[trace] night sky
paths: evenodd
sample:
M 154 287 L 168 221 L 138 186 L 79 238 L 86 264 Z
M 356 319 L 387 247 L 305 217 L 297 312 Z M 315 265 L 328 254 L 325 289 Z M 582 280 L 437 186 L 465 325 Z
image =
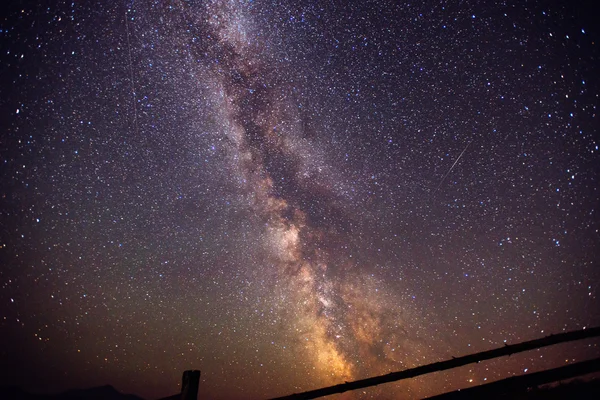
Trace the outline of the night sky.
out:
M 15 384 L 34 391 L 55 391 L 106 384 L 151 399 L 178 393 L 184 369 L 202 369 L 201 398 L 265 398 L 373 376 L 565 331 L 600 325 L 600 138 L 598 116 L 600 86 L 598 9 L 573 2 L 517 1 L 220 1 L 2 1 L 0 25 L 0 385 Z M 416 398 L 600 356 L 600 342 L 591 340 L 517 355 L 335 398 Z

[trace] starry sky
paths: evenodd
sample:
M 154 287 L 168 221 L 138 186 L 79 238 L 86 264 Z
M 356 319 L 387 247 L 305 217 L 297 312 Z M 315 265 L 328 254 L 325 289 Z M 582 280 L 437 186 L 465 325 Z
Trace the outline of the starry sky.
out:
M 563 1 L 292 1 L 280 0 L 148 1 L 14 1 L 2 2 L 0 24 L 0 370 L 0 384 L 16 384 L 38 392 L 106 384 L 151 399 L 178 393 L 184 369 L 202 369 L 200 396 L 207 399 L 266 398 L 391 372 L 556 333 L 600 325 L 600 176 L 598 7 Z M 343 395 L 334 398 L 415 398 L 600 356 L 600 341 L 588 340 Z

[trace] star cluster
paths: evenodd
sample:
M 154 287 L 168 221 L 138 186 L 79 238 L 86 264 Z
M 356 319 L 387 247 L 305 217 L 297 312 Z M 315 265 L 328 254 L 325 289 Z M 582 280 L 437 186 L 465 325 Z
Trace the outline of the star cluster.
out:
M 598 33 L 592 7 L 554 2 L 507 2 L 279 1 L 132 1 L 9 2 L 0 20 L 1 137 L 0 300 L 1 384 L 17 384 L 38 392 L 106 384 L 152 399 L 177 393 L 183 369 L 202 369 L 201 398 L 265 398 L 373 376 L 564 331 L 599 325 L 599 234 Z M 598 356 L 598 341 L 587 341 L 483 363 L 443 374 L 346 394 L 344 398 L 416 398 Z

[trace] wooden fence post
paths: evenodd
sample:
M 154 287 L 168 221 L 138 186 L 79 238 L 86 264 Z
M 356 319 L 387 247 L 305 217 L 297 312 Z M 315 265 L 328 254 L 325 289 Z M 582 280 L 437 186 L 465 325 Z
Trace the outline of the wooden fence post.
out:
M 199 384 L 200 376 L 201 372 L 198 370 L 188 370 L 183 372 L 182 383 L 181 400 L 197 400 Z

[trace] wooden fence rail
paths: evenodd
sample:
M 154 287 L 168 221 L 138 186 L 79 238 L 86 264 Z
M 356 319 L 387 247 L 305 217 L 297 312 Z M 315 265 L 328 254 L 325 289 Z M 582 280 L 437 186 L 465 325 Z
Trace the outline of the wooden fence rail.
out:
M 583 375 L 600 371 L 600 358 L 589 360 L 552 369 L 516 376 L 485 384 L 429 397 L 424 400 L 448 400 L 471 399 L 484 399 L 489 400 L 501 397 L 505 398 L 512 393 L 529 388 L 549 383 L 572 378 Z
M 434 372 L 446 370 L 482 361 L 544 347 L 561 343 L 600 336 L 600 327 L 593 328 L 552 335 L 542 338 L 503 347 L 491 350 L 452 359 L 392 373 L 345 383 L 323 388 L 290 395 L 271 399 L 272 400 L 287 400 L 312 399 L 353 390 L 365 388 L 381 384 L 419 376 Z

